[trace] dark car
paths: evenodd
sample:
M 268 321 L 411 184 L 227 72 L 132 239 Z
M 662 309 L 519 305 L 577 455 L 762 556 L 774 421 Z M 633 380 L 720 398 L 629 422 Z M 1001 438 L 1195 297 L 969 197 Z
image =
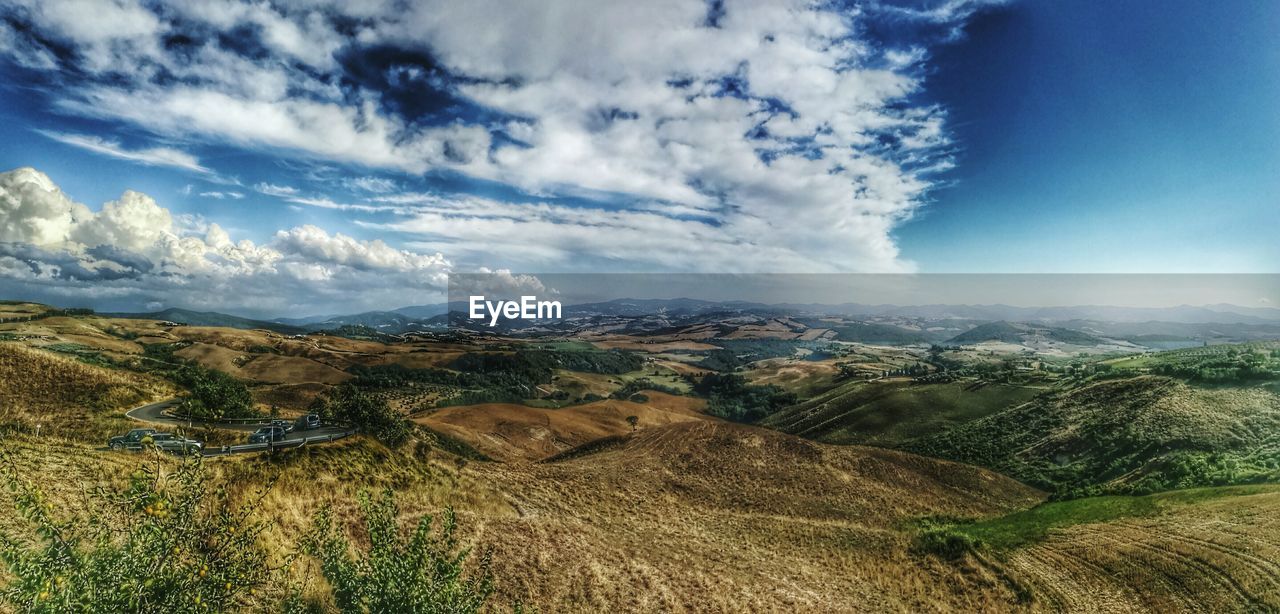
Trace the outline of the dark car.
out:
M 184 438 L 174 434 L 168 433 L 153 433 L 152 440 L 157 449 L 167 452 L 178 454 L 200 454 L 203 444 L 198 441 Z
M 263 443 L 283 441 L 286 437 L 286 433 L 284 429 L 278 426 L 267 426 L 259 429 L 250 435 L 248 439 L 248 443 Z
M 293 429 L 300 431 L 313 430 L 319 428 L 321 424 L 319 416 L 315 414 L 307 414 L 296 419 L 293 424 Z
M 142 447 L 142 440 L 146 437 L 154 435 L 157 431 L 152 428 L 139 428 L 131 430 L 124 435 L 111 437 L 108 442 L 108 447 L 113 450 L 140 450 Z
M 292 421 L 281 419 L 273 419 L 269 424 L 269 426 L 278 427 L 282 428 L 287 433 L 293 431 L 295 427 L 295 423 Z

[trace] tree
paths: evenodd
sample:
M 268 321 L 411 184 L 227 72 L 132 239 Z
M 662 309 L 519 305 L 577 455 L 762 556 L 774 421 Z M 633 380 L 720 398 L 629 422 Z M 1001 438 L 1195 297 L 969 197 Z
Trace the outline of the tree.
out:
M 394 446 L 404 442 L 409 436 L 409 426 L 403 417 L 389 407 L 385 400 L 349 384 L 344 384 L 335 388 L 325 397 L 321 397 L 311 408 L 327 420 L 347 423 L 360 430 L 372 435 L 384 443 Z
M 330 508 L 324 508 L 317 513 L 314 530 L 304 541 L 304 551 L 318 559 L 322 573 L 332 587 L 338 610 L 350 613 L 408 612 L 423 613 L 460 613 L 477 612 L 485 605 L 493 591 L 488 555 L 482 557 L 475 572 L 469 574 L 464 568 L 470 551 L 460 548 L 455 538 L 456 520 L 451 510 L 445 510 L 438 532 L 434 530 L 434 519 L 430 516 L 422 517 L 413 531 L 407 534 L 397 524 L 398 512 L 393 493 L 389 489 L 377 500 L 361 492 L 360 503 L 369 544 L 365 549 L 355 546 L 334 524 Z
M 638 416 L 630 415 L 625 418 L 627 423 L 631 426 L 633 432 L 635 432 L 637 428 L 639 420 Z
M 243 382 L 222 372 L 191 364 L 184 364 L 173 373 L 173 379 L 179 384 L 188 388 L 191 392 L 191 396 L 185 404 L 186 413 L 194 417 L 214 420 L 228 418 L 251 417 L 255 416 L 252 395 Z

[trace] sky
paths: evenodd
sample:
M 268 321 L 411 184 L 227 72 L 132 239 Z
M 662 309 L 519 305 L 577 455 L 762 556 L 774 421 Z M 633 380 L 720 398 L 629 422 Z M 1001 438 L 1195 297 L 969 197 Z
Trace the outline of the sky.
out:
M 174 306 L 273 316 L 350 312 L 435 302 L 453 272 L 949 273 L 1272 273 L 1280 271 L 1280 113 L 1279 5 L 1268 1 L 1125 3 L 965 0 L 841 1 L 470 2 L 309 0 L 177 2 L 152 0 L 0 0 L 0 296 L 121 310 L 151 310 Z

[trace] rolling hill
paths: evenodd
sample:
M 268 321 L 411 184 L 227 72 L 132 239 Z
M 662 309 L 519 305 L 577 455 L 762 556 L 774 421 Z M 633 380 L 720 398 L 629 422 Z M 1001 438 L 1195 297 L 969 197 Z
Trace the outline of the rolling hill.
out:
M 1165 377 L 1143 376 L 1090 383 L 1054 392 L 906 445 L 906 450 L 988 467 L 1062 496 L 1104 493 L 1142 493 L 1173 488 L 1280 480 L 1280 397 L 1265 387 L 1197 387 Z
M 967 345 L 990 341 L 997 341 L 1016 344 L 1024 344 L 1034 337 L 1040 338 L 1067 344 L 1092 346 L 1104 343 L 1103 339 L 1078 331 L 1064 328 L 1041 326 L 1003 321 L 998 321 L 979 325 L 946 341 L 950 345 Z
M 47 351 L 26 347 L 18 343 L 2 342 L 0 346 L 0 430 L 35 431 L 38 424 L 44 436 L 98 442 L 132 424 L 121 412 L 138 405 L 175 394 L 176 388 L 167 382 L 145 374 L 92 365 Z
M 504 589 L 541 607 L 562 611 L 785 611 L 838 608 L 867 611 L 904 610 L 926 602 L 941 609 L 970 610 L 1015 602 L 1011 592 L 947 565 L 912 555 L 910 536 L 899 529 L 906 519 L 933 514 L 988 516 L 1036 502 L 1039 493 L 991 472 L 885 450 L 817 444 L 768 430 L 720 422 L 692 421 L 641 429 L 636 435 L 596 453 L 556 462 L 511 465 L 474 463 L 468 466 L 506 493 L 514 514 L 484 516 L 477 542 L 494 547 L 494 559 Z M 924 583 L 910 579 L 924 573 L 944 580 Z
M 707 418 L 701 413 L 707 403 L 700 399 L 646 391 L 647 400 L 642 403 L 609 399 L 557 409 L 544 409 L 515 404 L 499 403 L 448 407 L 434 411 L 416 419 L 418 423 L 467 443 L 491 458 L 504 461 L 541 460 L 599 440 L 621 436 L 634 432 L 626 418 L 633 415 L 638 419 L 637 426 L 644 428 Z
M 1029 400 L 1037 394 L 1038 390 L 1002 384 L 979 385 L 972 382 L 958 382 L 923 384 L 908 382 L 855 382 L 844 384 L 816 397 L 792 406 L 765 419 L 762 424 L 781 431 L 828 443 L 900 447 L 913 440 L 938 434 Z

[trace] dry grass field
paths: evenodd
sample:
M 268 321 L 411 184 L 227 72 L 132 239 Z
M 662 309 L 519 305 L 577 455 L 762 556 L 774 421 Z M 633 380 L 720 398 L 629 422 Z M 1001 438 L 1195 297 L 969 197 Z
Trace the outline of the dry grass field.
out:
M 493 548 L 503 593 L 554 611 L 839 611 L 968 610 L 1009 607 L 1013 596 L 998 582 L 910 553 L 910 538 L 899 526 L 910 517 L 932 514 L 990 515 L 1036 502 L 1040 494 L 1005 478 L 985 471 L 887 451 L 826 446 L 765 430 L 719 422 L 694 421 L 641 430 L 634 438 L 601 452 L 560 462 L 532 464 L 469 464 L 465 470 L 486 478 L 506 495 L 516 514 L 476 519 L 476 540 Z
M 43 436 L 86 441 L 104 441 L 110 435 L 131 427 L 134 423 L 123 416 L 122 412 L 137 405 L 171 396 L 176 390 L 170 383 L 147 375 L 89 365 L 54 353 L 9 342 L 0 342 L 0 428 L 33 432 L 39 424 Z
M 626 421 L 627 416 L 637 416 L 639 429 L 706 418 L 701 412 L 706 403 L 699 399 L 646 391 L 649 401 L 642 403 L 611 399 L 557 409 L 545 409 L 513 404 L 487 404 L 447 407 L 415 419 L 418 423 L 466 442 L 491 458 L 506 461 L 523 461 L 544 459 L 599 439 L 631 433 L 633 427 Z
M 901 526 L 912 517 L 936 514 L 990 516 L 1033 504 L 1041 495 L 1008 479 L 978 469 L 881 450 L 827 446 L 761 429 L 717 422 L 695 421 L 645 428 L 612 448 L 570 460 L 546 463 L 457 463 L 440 451 L 392 451 L 364 439 L 278 455 L 207 460 L 216 482 L 244 492 L 276 479 L 261 512 L 276 523 L 262 538 L 275 558 L 293 551 L 316 509 L 330 503 L 343 521 L 354 522 L 356 492 L 395 488 L 406 521 L 450 506 L 459 512 L 463 544 L 492 553 L 499 605 L 518 600 L 541 611 L 820 611 L 1009 609 L 1014 595 L 982 568 L 964 569 L 912 553 L 910 534 Z M 45 472 L 52 477 L 50 498 L 70 514 L 87 503 L 78 485 L 117 482 L 145 456 L 58 448 L 22 437 L 8 443 L 21 472 Z M 0 514 L 0 526 L 13 527 L 18 522 L 7 509 Z M 295 570 L 300 576 L 315 571 L 305 564 Z M 324 592 L 312 581 L 313 596 Z
M 1160 516 L 1074 526 L 1056 531 L 1048 540 L 1017 551 L 1008 560 L 1009 569 L 1030 587 L 1040 609 L 1075 612 L 1162 612 L 1185 611 L 1230 612 L 1272 612 L 1280 610 L 1280 489 L 1251 495 L 1216 499 L 1178 508 Z

